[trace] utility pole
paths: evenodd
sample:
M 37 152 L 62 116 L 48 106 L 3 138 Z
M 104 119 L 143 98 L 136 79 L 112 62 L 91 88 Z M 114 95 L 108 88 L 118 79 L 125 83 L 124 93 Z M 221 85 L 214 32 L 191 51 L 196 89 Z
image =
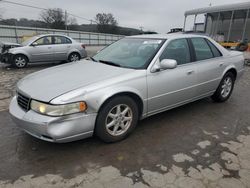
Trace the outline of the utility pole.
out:
M 68 21 L 67 10 L 65 10 L 65 30 L 68 30 L 67 23 Z
M 143 28 L 145 28 L 141 26 L 139 27 L 143 35 Z

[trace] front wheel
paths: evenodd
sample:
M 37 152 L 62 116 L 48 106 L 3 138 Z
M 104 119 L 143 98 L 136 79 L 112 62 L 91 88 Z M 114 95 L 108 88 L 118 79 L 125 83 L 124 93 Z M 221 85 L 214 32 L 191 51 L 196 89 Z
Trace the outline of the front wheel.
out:
M 104 105 L 100 110 L 96 121 L 95 134 L 102 140 L 106 142 L 116 142 L 124 139 L 125 138 L 133 131 L 137 124 L 138 118 L 138 108 L 134 100 L 129 97 L 125 96 L 120 96 L 112 99 L 105 104 Z
M 26 56 L 19 54 L 21 55 L 15 55 L 13 59 L 13 65 L 18 68 L 23 68 L 27 66 L 28 62 L 28 60 Z
M 80 55 L 77 53 L 71 53 L 68 58 L 68 61 L 71 62 L 75 62 L 80 60 Z
M 216 91 L 212 97 L 212 99 L 216 102 L 226 102 L 224 101 L 228 100 L 232 93 L 234 87 L 235 77 L 233 73 L 229 72 L 225 74 L 221 81 L 219 86 L 218 87 Z

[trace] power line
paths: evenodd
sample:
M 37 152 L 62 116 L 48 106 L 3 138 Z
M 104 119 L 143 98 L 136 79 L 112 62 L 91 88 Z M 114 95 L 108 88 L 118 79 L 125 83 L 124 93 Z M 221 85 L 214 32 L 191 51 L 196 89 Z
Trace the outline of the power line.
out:
M 41 7 L 30 5 L 25 4 L 21 3 L 14 2 L 6 0 L 0 0 L 0 2 L 3 2 L 16 5 L 26 7 L 37 9 L 42 10 L 49 10 L 49 9 Z M 92 24 L 92 22 L 96 22 L 97 24 L 97 22 L 91 19 L 89 19 L 76 15 L 69 13 L 67 13 L 67 14 L 80 19 L 91 22 Z
M 37 9 L 44 10 L 48 10 L 48 9 L 35 6 L 24 4 L 19 3 L 6 0 L 1 0 L 1 2 L 3 2 L 7 3 L 21 6 L 26 7 Z

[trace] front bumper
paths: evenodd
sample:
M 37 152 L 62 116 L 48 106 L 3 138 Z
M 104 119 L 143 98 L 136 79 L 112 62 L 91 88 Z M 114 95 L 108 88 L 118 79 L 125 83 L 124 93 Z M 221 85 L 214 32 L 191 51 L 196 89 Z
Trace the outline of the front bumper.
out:
M 17 99 L 15 96 L 10 103 L 9 111 L 13 120 L 18 126 L 29 134 L 40 139 L 51 142 L 56 142 L 60 143 L 73 141 L 86 138 L 92 136 L 95 124 L 97 114 L 86 114 L 80 113 L 66 116 L 58 117 L 52 117 L 39 114 L 31 110 L 27 112 L 20 108 L 17 103 Z
M 9 53 L 4 53 L 2 54 L 1 54 L 0 58 L 0 62 L 5 63 L 11 64 L 13 60 L 13 54 Z

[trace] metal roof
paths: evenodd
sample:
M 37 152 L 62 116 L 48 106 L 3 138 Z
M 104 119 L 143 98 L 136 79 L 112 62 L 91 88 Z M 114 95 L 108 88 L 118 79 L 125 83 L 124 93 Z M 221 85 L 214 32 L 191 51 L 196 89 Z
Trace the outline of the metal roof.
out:
M 250 2 L 242 2 L 244 3 L 230 4 L 226 5 L 214 6 L 204 8 L 200 8 L 187 11 L 186 11 L 184 15 L 186 16 L 193 15 L 209 13 L 222 12 L 237 10 L 243 10 L 250 9 Z

